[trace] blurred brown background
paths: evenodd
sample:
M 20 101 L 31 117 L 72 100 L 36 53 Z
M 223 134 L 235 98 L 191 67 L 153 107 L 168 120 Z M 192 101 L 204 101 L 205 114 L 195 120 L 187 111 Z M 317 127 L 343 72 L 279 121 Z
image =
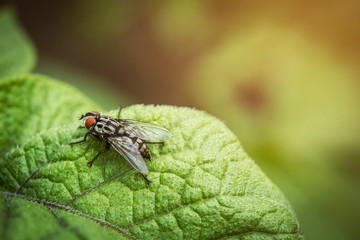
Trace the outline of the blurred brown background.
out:
M 239 138 L 246 150 L 276 184 L 280 187 L 295 209 L 307 239 L 360 239 L 358 229 L 360 213 L 359 171 L 360 163 L 360 1 L 305 1 L 299 2 L 279 1 L 275 3 L 247 1 L 191 1 L 120 1 L 116 0 L 96 1 L 36 1 L 4 1 L 16 7 L 21 22 L 37 47 L 39 59 L 36 71 L 68 82 L 94 98 L 107 109 L 114 109 L 120 104 L 167 104 L 194 107 L 204 110 L 223 120 Z

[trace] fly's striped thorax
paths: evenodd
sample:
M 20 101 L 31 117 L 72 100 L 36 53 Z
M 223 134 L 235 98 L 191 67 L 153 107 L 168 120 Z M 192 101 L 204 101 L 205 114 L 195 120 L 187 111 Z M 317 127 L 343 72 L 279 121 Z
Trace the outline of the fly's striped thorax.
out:
M 100 134 L 113 135 L 117 134 L 117 130 L 120 128 L 121 128 L 120 123 L 116 121 L 113 119 L 105 117 L 100 117 L 97 121 L 95 127 L 94 126 L 94 131 Z

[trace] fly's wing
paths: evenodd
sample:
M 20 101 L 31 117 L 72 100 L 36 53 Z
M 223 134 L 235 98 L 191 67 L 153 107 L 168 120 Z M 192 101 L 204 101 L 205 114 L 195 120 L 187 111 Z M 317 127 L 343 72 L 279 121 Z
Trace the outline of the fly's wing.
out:
M 120 154 L 130 163 L 132 167 L 141 173 L 147 175 L 148 173 L 148 169 L 145 162 L 138 149 L 133 143 L 130 138 L 126 137 L 109 137 L 107 140 L 116 151 Z
M 155 124 L 137 121 L 136 120 L 120 119 L 119 118 L 120 123 L 126 125 L 129 131 L 135 135 L 136 136 L 144 140 L 153 141 L 162 141 L 172 137 L 171 133 L 165 128 L 161 126 Z

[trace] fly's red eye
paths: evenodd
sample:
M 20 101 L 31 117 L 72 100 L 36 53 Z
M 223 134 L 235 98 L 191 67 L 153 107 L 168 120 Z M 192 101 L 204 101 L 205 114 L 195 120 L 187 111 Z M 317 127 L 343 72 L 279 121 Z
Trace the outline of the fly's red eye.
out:
M 98 114 L 100 112 L 96 111 L 92 111 L 92 113 Z
M 93 117 L 89 117 L 85 122 L 85 126 L 87 129 L 91 128 L 91 127 L 93 124 L 95 119 Z

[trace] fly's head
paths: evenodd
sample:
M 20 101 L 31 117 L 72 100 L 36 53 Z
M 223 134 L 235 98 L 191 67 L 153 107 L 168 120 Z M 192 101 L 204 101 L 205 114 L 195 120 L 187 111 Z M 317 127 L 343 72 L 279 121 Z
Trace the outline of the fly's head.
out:
M 94 126 L 95 126 L 97 121 L 100 117 L 100 113 L 96 111 L 91 111 L 93 112 L 89 112 L 84 115 L 80 115 L 82 116 L 78 119 L 81 120 L 83 120 L 84 126 L 89 130 L 93 130 Z

